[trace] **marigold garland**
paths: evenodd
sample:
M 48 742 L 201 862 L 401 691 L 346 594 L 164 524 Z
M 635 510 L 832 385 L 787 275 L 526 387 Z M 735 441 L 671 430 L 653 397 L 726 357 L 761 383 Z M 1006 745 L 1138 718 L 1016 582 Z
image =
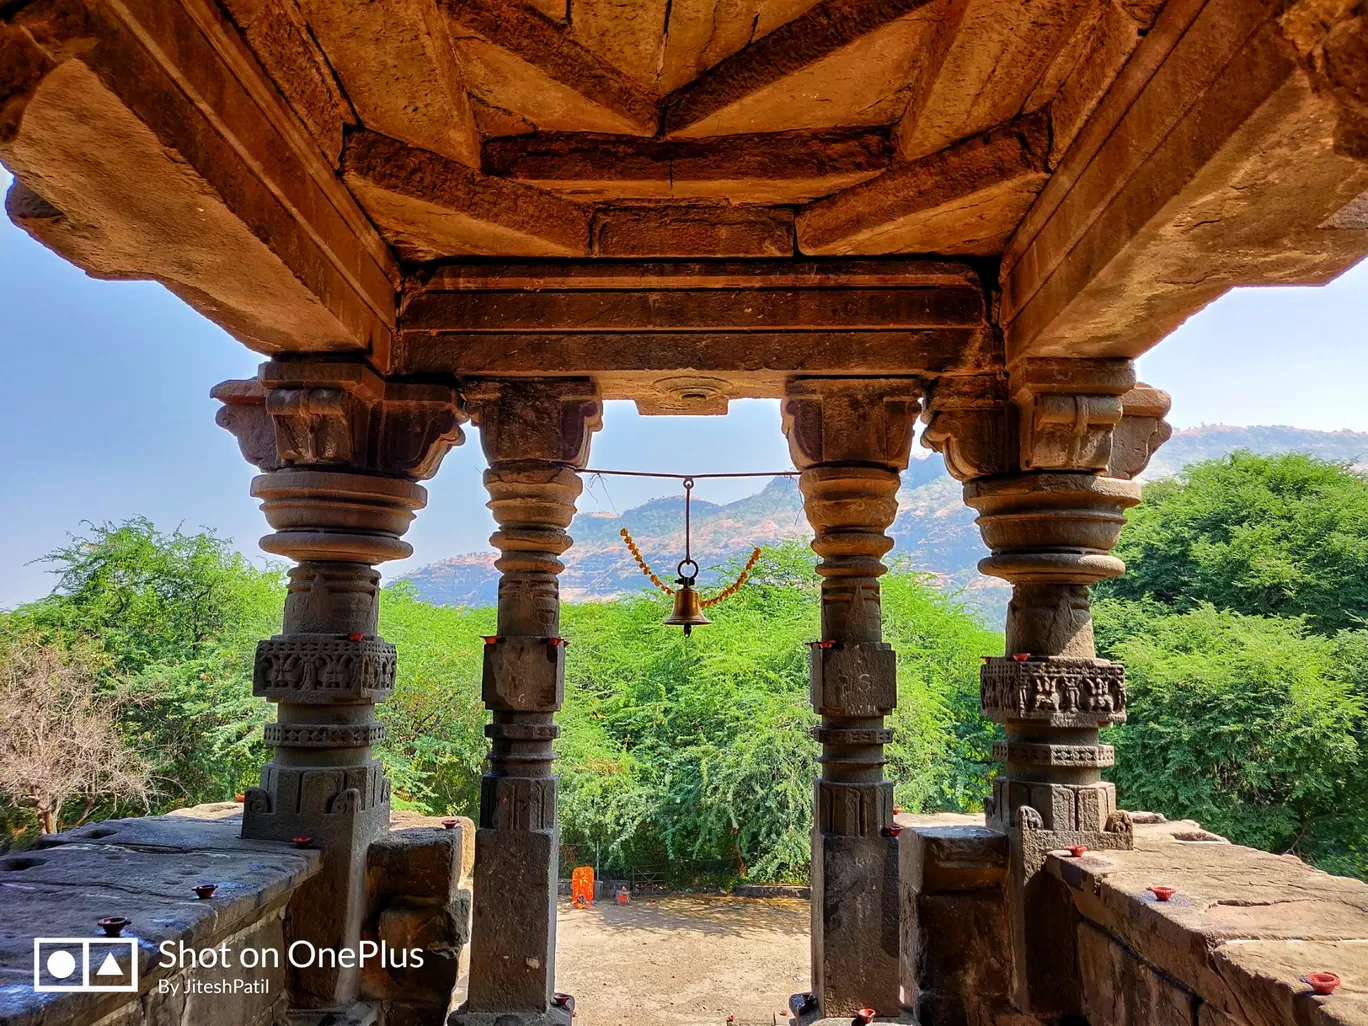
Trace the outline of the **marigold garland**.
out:
M 673 595 L 673 589 L 665 585 L 653 571 L 645 561 L 627 529 L 623 528 L 620 532 L 629 550 L 636 560 L 644 575 L 648 577 L 652 584 L 667 595 Z
M 744 585 L 758 561 L 762 550 L 757 546 L 753 551 L 750 558 L 736 580 L 716 594 L 701 601 L 702 608 L 709 608 L 731 597 Z M 646 562 L 627 529 L 623 528 L 620 533 L 627 547 L 635 559 L 638 565 L 654 586 L 667 595 L 674 595 L 674 590 L 663 583 Z

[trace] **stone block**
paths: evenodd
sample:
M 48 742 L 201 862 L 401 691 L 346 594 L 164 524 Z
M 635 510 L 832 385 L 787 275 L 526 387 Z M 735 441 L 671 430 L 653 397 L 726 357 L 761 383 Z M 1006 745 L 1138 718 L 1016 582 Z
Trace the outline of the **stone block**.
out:
M 1077 953 L 1085 1006 L 1089 1021 L 1096 1026 L 1191 1026 L 1197 1013 L 1195 996 L 1133 955 L 1105 933 L 1088 923 L 1079 923 Z
M 469 939 L 470 913 L 470 891 L 460 890 L 446 906 L 392 906 L 381 911 L 376 924 L 376 937 L 393 951 L 410 951 L 404 966 L 383 968 L 368 965 L 365 980 L 367 996 L 437 1010 L 445 1010 L 460 974 L 462 952 Z M 422 965 L 412 956 L 412 948 L 421 951 Z
M 1011 972 L 1011 950 L 1008 919 L 1004 896 L 999 889 L 922 895 L 918 914 L 923 928 L 919 957 L 922 989 L 940 994 L 956 994 L 966 1001 L 975 1003 L 1004 1001 L 1008 998 Z
M 469 927 L 469 892 L 459 890 L 446 906 L 392 906 L 381 911 L 377 925 L 377 935 L 392 948 L 401 949 L 417 948 L 426 951 L 444 949 L 459 950 L 468 941 Z
M 896 652 L 886 643 L 835 643 L 828 649 L 816 644 L 810 647 L 811 693 L 813 707 L 821 714 L 851 717 L 872 717 L 888 715 L 896 704 Z
M 811 881 L 813 926 L 813 981 L 823 1016 L 852 1016 L 861 1007 L 872 1007 L 884 1014 L 897 1014 L 900 1008 L 899 980 L 900 950 L 898 838 L 881 835 L 858 837 L 815 834 Z
M 905 829 L 900 837 L 902 886 L 923 893 L 981 890 L 1000 887 L 1006 870 L 1008 850 L 1007 836 L 999 831 L 977 826 L 918 826 Z
M 453 900 L 463 876 L 464 833 L 473 826 L 466 820 L 453 829 L 422 827 L 395 830 L 371 843 L 367 853 L 367 883 L 372 909 L 400 901 L 444 905 Z
M 480 828 L 477 832 L 473 931 L 481 943 L 472 946 L 468 1009 L 472 1012 L 539 1012 L 548 1009 L 553 996 L 558 852 L 558 836 L 554 830 L 504 830 Z
M 1041 813 L 1045 830 L 1064 831 L 1076 829 L 1075 798 L 1075 788 L 1061 784 L 1031 784 L 1031 806 Z
M 1116 808 L 1116 798 L 1115 785 L 1109 781 L 1084 787 L 1077 788 L 1075 792 L 1077 821 L 1076 828 L 1081 831 L 1102 831 L 1105 827 L 1109 816 Z
M 495 711 L 535 712 L 551 711 L 559 708 L 563 699 L 565 645 L 551 644 L 550 639 L 533 637 L 505 637 L 484 647 L 482 695 L 485 706 Z

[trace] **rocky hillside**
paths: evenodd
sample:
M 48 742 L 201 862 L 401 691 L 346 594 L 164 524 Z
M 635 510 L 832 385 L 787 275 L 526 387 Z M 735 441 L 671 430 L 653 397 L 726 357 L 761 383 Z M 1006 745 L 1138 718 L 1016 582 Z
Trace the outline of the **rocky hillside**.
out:
M 921 449 L 903 479 L 899 513 L 891 531 L 896 543 L 892 558 L 906 558 L 913 567 L 933 573 L 939 581 L 996 620 L 1004 611 L 1008 591 L 1002 582 L 977 574 L 976 563 L 985 553 L 970 510 L 961 503 L 960 485 L 944 473 L 940 458 Z M 569 600 L 608 599 L 649 587 L 618 534 L 626 526 L 662 580 L 673 576 L 674 563 L 682 557 L 683 494 L 651 501 L 618 515 L 599 513 L 579 515 L 570 529 L 576 543 L 567 555 L 562 594 Z M 733 559 L 745 559 L 753 546 L 810 536 L 794 478 L 776 478 L 755 494 L 725 505 L 695 500 L 693 507 L 693 548 L 707 583 Z M 1298 451 L 1368 467 L 1368 433 L 1313 431 L 1280 426 L 1243 428 L 1215 425 L 1177 432 L 1155 457 L 1145 477 L 1151 479 L 1176 473 L 1184 466 L 1243 448 L 1262 453 Z M 497 575 L 493 568 L 493 552 L 462 555 L 425 566 L 407 576 L 425 599 L 443 605 L 483 605 L 495 601 Z

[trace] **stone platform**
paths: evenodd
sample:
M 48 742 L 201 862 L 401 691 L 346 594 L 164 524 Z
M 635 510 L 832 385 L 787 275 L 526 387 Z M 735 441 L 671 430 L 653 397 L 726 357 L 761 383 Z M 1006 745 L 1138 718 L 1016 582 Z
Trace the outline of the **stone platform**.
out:
M 439 820 L 405 813 L 393 814 L 390 831 L 371 846 L 368 858 L 368 940 L 424 951 L 425 967 L 383 970 L 372 961 L 363 972 L 363 1001 L 348 1009 L 307 1011 L 290 1007 L 291 916 L 312 914 L 303 885 L 320 871 L 326 855 L 285 842 L 240 838 L 242 805 L 216 802 L 162 816 L 104 821 L 40 839 L 32 850 L 0 857 L 0 1023 L 8 1026 L 265 1026 L 288 1019 L 300 1026 L 315 1020 L 332 1024 L 385 1022 L 391 1026 L 441 1023 L 458 973 L 465 970 L 473 839 L 470 820 L 458 820 L 455 829 L 444 829 Z M 127 965 L 130 939 L 138 960 L 136 990 L 91 993 L 35 991 L 35 937 L 91 940 L 90 982 L 133 985 Z M 164 941 L 174 951 L 215 949 L 217 965 L 161 965 Z M 129 919 L 120 939 L 108 942 L 96 921 L 115 915 Z M 119 978 L 101 979 L 96 973 L 111 950 L 125 971 Z M 278 952 L 279 965 L 249 966 L 250 952 Z M 211 899 L 200 900 L 192 889 L 203 882 L 218 885 Z M 42 975 L 43 985 L 81 983 L 81 969 L 61 982 Z M 80 963 L 80 943 L 60 945 Z
M 1078 1009 L 1092 1026 L 1365 1026 L 1368 1022 L 1368 884 L 1316 870 L 1293 856 L 1279 856 L 1236 845 L 1190 821 L 1166 822 L 1136 813 L 1134 850 L 1049 854 L 1046 871 L 1054 883 L 1061 914 L 1071 925 L 1075 949 L 1055 952 L 1061 977 L 1069 977 Z M 977 816 L 902 816 L 903 987 L 924 1026 L 999 1026 L 1039 1021 L 1012 1009 L 1008 985 L 1012 965 L 1003 885 L 1008 865 L 1006 835 L 984 827 Z M 1301 978 L 1312 972 L 1333 972 L 1343 981 L 1331 996 L 1316 996 Z M 1170 886 L 1177 892 L 1163 903 L 1148 888 Z
M 230 803 L 187 810 L 185 814 L 99 822 L 40 839 L 35 849 L 0 858 L 0 1021 L 10 1026 L 83 1026 L 115 1013 L 118 1025 L 141 1023 L 268 1023 L 284 1007 L 285 969 L 161 969 L 158 947 L 165 940 L 197 950 L 225 946 L 238 967 L 242 949 L 283 948 L 282 920 L 289 897 L 323 864 L 321 851 L 295 849 L 289 843 L 245 840 L 239 838 L 241 806 Z M 138 963 L 138 993 L 36 993 L 34 987 L 35 937 L 103 938 L 97 920 L 118 915 L 130 920 L 122 936 L 135 939 Z M 244 991 L 236 994 L 187 994 L 186 981 L 191 979 L 243 979 Z M 211 900 L 199 900 L 191 889 L 202 882 L 219 885 Z

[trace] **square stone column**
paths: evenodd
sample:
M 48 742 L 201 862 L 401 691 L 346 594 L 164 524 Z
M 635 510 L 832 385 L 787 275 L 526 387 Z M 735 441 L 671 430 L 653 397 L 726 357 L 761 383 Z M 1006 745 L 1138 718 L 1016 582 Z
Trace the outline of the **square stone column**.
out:
M 395 686 L 396 652 L 377 632 L 380 576 L 374 565 L 412 553 L 402 537 L 427 495 L 416 480 L 432 476 L 446 450 L 462 441 L 460 405 L 451 388 L 388 384 L 363 364 L 294 362 L 264 364 L 256 380 L 223 382 L 212 394 L 224 403 L 217 420 L 237 437 L 245 457 L 265 472 L 251 485 L 274 532 L 260 541 L 266 551 L 292 559 L 281 634 L 258 644 L 252 693 L 277 704 L 277 721 L 264 727 L 265 741 L 276 753 L 244 800 L 242 836 L 288 842 L 297 838 L 325 853 L 324 870 L 302 887 L 287 910 L 286 937 L 322 948 L 358 950 L 367 909 L 366 856 L 370 844 L 389 830 L 390 785 L 371 749 L 385 734 L 373 711 Z M 316 966 L 292 970 L 290 1004 L 299 1009 L 344 1009 L 359 996 L 360 972 L 356 967 Z
M 555 996 L 555 934 L 558 875 L 557 779 L 552 772 L 552 746 L 559 730 L 553 719 L 562 702 L 567 643 L 560 636 L 558 574 L 564 569 L 559 557 L 572 544 L 568 532 L 582 484 L 576 469 L 587 465 L 590 435 L 601 426 L 601 404 L 593 381 L 569 380 L 484 382 L 464 392 L 490 464 L 484 478 L 498 529 L 490 540 L 499 551 L 498 634 L 486 640 L 483 669 L 483 697 L 494 718 L 486 729 L 491 741 L 488 771 L 483 779 L 476 847 L 469 1000 L 452 1025 L 570 1022 L 572 1005 Z
M 900 472 L 907 464 L 921 390 L 915 381 L 899 379 L 795 379 L 788 382 L 782 408 L 784 429 L 799 476 L 805 511 L 816 536 L 811 546 L 821 558 L 817 571 L 822 579 L 821 634 L 810 653 L 812 702 L 822 719 L 814 734 L 822 746 L 821 773 L 815 784 L 811 870 L 813 1003 L 805 1017 L 850 1018 L 863 1007 L 887 1016 L 900 1013 L 898 844 L 893 825 L 893 784 L 883 779 L 883 747 L 893 736 L 883 719 L 896 707 L 896 653 L 882 641 L 879 577 L 886 571 L 881 559 L 894 545 L 886 532 L 896 516 Z
M 978 564 L 981 571 L 1012 583 L 1004 656 L 986 658 L 980 674 L 982 715 L 1004 725 L 1005 740 L 994 744 L 994 757 L 1004 763 L 986 803 L 987 825 L 1008 835 L 1010 862 L 1006 885 L 1013 954 L 1012 995 L 1019 1011 L 1056 1017 L 1081 1011 L 1073 953 L 1075 934 L 1071 908 L 1041 871 L 1048 851 L 1081 844 L 1095 850 L 1131 847 L 1130 818 L 1118 808 L 1115 787 L 1100 776 L 1115 756 L 1112 748 L 1099 742 L 1099 727 L 1126 719 L 1124 667 L 1096 657 L 1090 608 L 1090 586 L 1125 570 L 1122 562 L 1110 554 L 1124 524 L 1124 511 L 1140 501 L 1140 486 L 1133 479 L 1168 435 L 1166 394 L 1136 383 L 1129 360 L 1024 360 L 1009 373 L 939 381 L 930 395 L 923 443 L 944 453 L 949 471 L 964 483 L 964 501 L 980 513 L 977 521 L 991 555 Z

